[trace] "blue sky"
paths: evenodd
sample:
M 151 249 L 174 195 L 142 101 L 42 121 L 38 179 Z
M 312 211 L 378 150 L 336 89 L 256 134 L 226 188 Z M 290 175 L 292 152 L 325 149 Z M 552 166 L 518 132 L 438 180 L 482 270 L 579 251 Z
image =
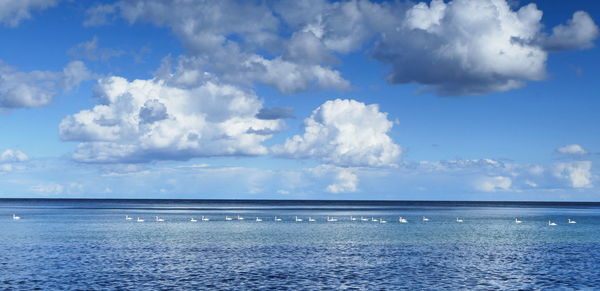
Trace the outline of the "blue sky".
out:
M 422 2 L 352 1 L 220 1 L 205 3 L 180 0 L 67 1 L 51 0 L 14 1 L 0 5 L 0 120 L 0 197 L 327 199 L 600 201 L 599 179 L 600 121 L 597 77 L 599 73 L 597 40 L 600 5 L 594 1 L 545 1 L 463 0 Z

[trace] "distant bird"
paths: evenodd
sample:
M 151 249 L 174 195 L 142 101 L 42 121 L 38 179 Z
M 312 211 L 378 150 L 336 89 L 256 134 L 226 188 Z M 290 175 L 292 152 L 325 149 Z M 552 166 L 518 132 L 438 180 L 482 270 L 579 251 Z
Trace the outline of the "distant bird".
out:
M 368 221 L 368 218 L 365 218 L 361 216 L 360 221 Z
M 298 218 L 296 215 L 295 220 L 297 222 L 301 222 L 304 220 L 302 218 Z
M 256 218 L 256 222 L 262 222 L 263 220 L 261 218 L 257 217 Z
M 576 224 L 576 221 L 572 220 L 569 218 L 568 221 L 569 224 Z
M 358 219 L 352 216 L 350 218 L 351 221 L 355 221 Z
M 371 219 L 371 222 L 378 222 L 378 219 L 375 219 L 373 216 Z
M 137 222 L 144 222 L 144 219 L 141 219 L 139 216 L 136 221 Z
M 399 217 L 399 222 L 402 223 L 408 223 L 408 220 L 402 217 Z
M 423 216 L 422 220 L 423 222 L 427 222 L 431 220 L 430 219 L 424 216 Z
M 239 215 L 237 215 L 237 220 L 244 220 L 244 218 Z
M 190 220 L 190 222 L 197 222 L 197 219 L 196 219 L 192 217 Z
M 556 222 L 548 221 L 548 225 L 551 226 L 555 226 L 558 224 L 554 223 Z
M 132 217 L 130 217 L 127 215 L 126 214 L 125 219 L 129 221 L 130 220 L 132 220 Z
M 277 222 L 283 221 L 282 220 L 282 219 L 277 217 L 276 217 L 273 219 Z
M 157 216 L 155 218 L 156 223 L 157 222 L 164 222 L 165 220 L 164 219 Z
M 204 216 L 202 216 L 201 219 L 201 221 L 205 222 L 209 221 L 209 218 L 208 218 Z
M 225 217 L 225 221 L 232 221 L 232 218 L 227 216 Z
M 521 224 L 523 222 L 517 218 L 515 218 L 514 222 L 517 224 Z
M 337 218 L 331 217 L 327 217 L 327 222 L 337 222 L 338 220 Z
M 465 221 L 463 219 L 457 218 L 456 217 L 456 222 L 458 223 L 462 223 Z
M 380 218 L 379 222 L 383 224 L 383 223 L 387 223 L 387 221 L 382 218 Z
M 20 220 L 21 218 L 22 217 L 15 215 L 17 214 L 13 214 L 12 217 L 13 220 Z
M 314 222 L 317 220 L 311 217 L 309 217 L 308 220 L 308 222 Z

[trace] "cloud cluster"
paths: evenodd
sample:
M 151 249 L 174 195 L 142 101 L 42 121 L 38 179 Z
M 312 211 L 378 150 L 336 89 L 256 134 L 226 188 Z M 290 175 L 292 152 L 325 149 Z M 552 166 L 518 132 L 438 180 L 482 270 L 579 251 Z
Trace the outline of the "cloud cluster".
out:
M 21 21 L 31 18 L 32 11 L 37 10 L 42 10 L 57 4 L 58 0 L 4 0 L 0 2 L 0 23 L 11 27 L 15 27 L 19 25 Z
M 99 81 L 95 91 L 100 104 L 89 110 L 85 110 L 65 118 L 60 125 L 60 135 L 63 140 L 81 142 L 73 156 L 75 160 L 86 162 L 112 163 L 117 162 L 141 162 L 166 159 L 187 159 L 195 157 L 220 156 L 258 155 L 267 154 L 267 149 L 260 143 L 282 128 L 283 121 L 276 119 L 260 119 L 256 117 L 262 108 L 262 102 L 251 92 L 242 90 L 233 86 L 208 82 L 193 88 L 181 88 L 172 86 L 164 80 L 135 80 L 130 82 L 120 77 L 109 77 Z
M 74 61 L 69 63 L 64 67 L 62 72 L 42 71 L 21 72 L 15 68 L 0 61 L 0 108 L 12 108 L 35 107 L 45 106 L 50 103 L 55 95 L 62 91 L 68 91 L 75 87 L 81 82 L 90 79 L 93 75 L 81 61 Z
M 413 174 L 426 174 L 430 175 L 443 174 L 461 175 L 470 179 L 474 190 L 486 192 L 532 189 L 560 189 L 567 188 L 576 189 L 593 187 L 592 161 L 576 161 L 560 162 L 548 165 L 508 163 L 492 159 L 473 159 L 471 160 L 459 160 L 430 162 L 426 161 L 418 162 L 406 162 L 401 165 L 400 170 L 409 172 Z
M 28 161 L 29 157 L 23 152 L 19 150 L 7 149 L 0 154 L 0 172 L 10 172 L 15 169 L 19 169 L 23 168 L 20 165 L 24 162 Z
M 272 150 L 276 156 L 292 158 L 309 158 L 340 166 L 366 166 L 373 167 L 394 166 L 401 153 L 401 148 L 393 142 L 388 133 L 393 126 L 386 113 L 380 112 L 377 104 L 369 105 L 353 100 L 337 100 L 327 101 L 312 112 L 311 116 L 304 120 L 304 134 L 296 135 L 286 140 L 284 144 L 274 146 Z
M 148 22 L 171 29 L 181 40 L 188 52 L 178 59 L 178 70 L 208 72 L 218 76 L 222 81 L 246 85 L 261 81 L 285 93 L 292 93 L 319 88 L 347 89 L 350 85 L 334 67 L 339 64 L 339 56 L 368 48 L 375 58 L 392 68 L 387 80 L 394 84 L 417 83 L 442 95 L 470 95 L 504 91 L 524 86 L 527 81 L 542 80 L 546 75 L 546 62 L 549 51 L 590 48 L 598 35 L 598 28 L 587 12 L 577 11 L 567 23 L 555 27 L 547 34 L 541 21 L 543 13 L 533 3 L 514 9 L 506 0 L 434 0 L 429 3 L 379 2 L 365 0 L 332 2 L 324 0 L 307 2 L 295 1 L 278 2 L 210 1 L 206 2 L 150 0 L 129 0 L 94 7 L 89 10 L 87 24 L 105 24 L 118 15 L 131 23 Z

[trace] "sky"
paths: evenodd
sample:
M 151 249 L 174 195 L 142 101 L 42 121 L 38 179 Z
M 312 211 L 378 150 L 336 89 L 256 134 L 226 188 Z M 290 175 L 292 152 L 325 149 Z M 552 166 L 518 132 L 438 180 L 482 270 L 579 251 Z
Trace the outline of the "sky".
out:
M 598 25 L 600 2 L 577 0 L 514 1 L 510 0 L 394 1 L 250 1 L 128 0 L 110 1 L 4 0 L 0 8 L 0 198 L 112 198 L 243 199 L 600 201 L 600 119 Z

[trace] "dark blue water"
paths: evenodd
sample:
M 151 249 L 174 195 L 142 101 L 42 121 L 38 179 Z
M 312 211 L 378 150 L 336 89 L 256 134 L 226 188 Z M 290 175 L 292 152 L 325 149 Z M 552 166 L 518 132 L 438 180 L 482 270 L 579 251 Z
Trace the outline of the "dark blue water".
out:
M 483 203 L 259 201 L 53 200 L 0 200 L 0 289 L 29 290 L 159 289 L 168 290 L 192 289 L 243 290 L 433 290 L 448 289 L 479 290 L 600 289 L 600 204 Z M 349 217 L 385 219 L 389 223 L 351 221 Z M 244 216 L 244 221 L 225 221 L 225 216 L 235 217 Z M 326 216 L 339 218 L 339 222 L 326 222 Z M 406 217 L 410 223 L 398 223 L 398 216 Z M 164 218 L 165 222 L 154 222 L 155 215 Z M 21 220 L 12 220 L 12 213 L 22 216 Z M 557 226 L 548 226 L 548 220 L 556 221 Z M 125 221 L 125 214 L 133 217 L 134 221 Z M 200 216 L 208 217 L 211 221 L 201 222 Z M 283 218 L 283 222 L 274 222 L 274 216 Z M 146 219 L 143 223 L 134 222 L 137 217 Z M 423 215 L 431 219 L 428 223 L 422 221 Z M 462 224 L 456 222 L 457 216 L 465 220 Z M 308 217 L 316 218 L 317 222 L 307 222 Z M 198 217 L 198 222 L 189 222 L 191 217 Z M 297 215 L 304 222 L 293 222 Z M 523 224 L 513 223 L 516 216 Z M 569 217 L 577 224 L 567 224 Z M 262 218 L 263 222 L 254 221 L 256 217 Z

